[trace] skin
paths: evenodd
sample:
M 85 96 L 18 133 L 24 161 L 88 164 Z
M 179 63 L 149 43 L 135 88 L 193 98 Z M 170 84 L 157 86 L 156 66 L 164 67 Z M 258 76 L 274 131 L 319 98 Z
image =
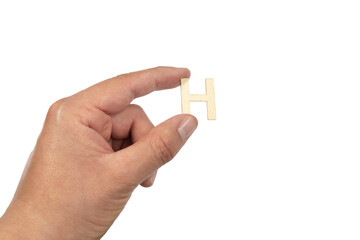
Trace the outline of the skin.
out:
M 130 104 L 133 99 L 147 94 L 153 91 L 177 87 L 180 79 L 191 76 L 189 70 L 184 68 L 159 67 L 121 75 L 97 84 L 72 96 L 59 100 L 50 107 L 43 128 L 36 145 L 29 158 L 13 200 L 0 221 L 0 240 L 13 239 L 78 239 L 100 239 L 106 232 L 124 208 L 134 189 L 139 185 L 150 187 L 153 183 L 158 169 L 172 159 L 180 149 L 197 126 L 197 119 L 190 115 L 183 114 L 175 116 L 154 127 L 140 106 Z

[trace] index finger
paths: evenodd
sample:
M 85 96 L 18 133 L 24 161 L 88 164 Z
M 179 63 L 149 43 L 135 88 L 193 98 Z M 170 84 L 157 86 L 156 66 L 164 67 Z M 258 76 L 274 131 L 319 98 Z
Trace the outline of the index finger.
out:
M 141 71 L 124 74 L 101 82 L 90 87 L 77 94 L 78 100 L 83 102 L 85 104 L 93 106 L 103 111 L 108 114 L 114 114 L 122 110 L 131 103 L 132 100 L 138 97 L 143 96 L 157 90 L 168 89 L 176 87 L 180 85 L 180 78 L 190 78 L 190 71 L 186 68 L 164 67 L 157 67 Z

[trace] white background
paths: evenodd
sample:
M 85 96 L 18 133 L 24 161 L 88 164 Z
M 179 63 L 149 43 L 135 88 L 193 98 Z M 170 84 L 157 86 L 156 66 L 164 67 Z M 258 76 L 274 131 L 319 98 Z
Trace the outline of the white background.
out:
M 240 1 L 158 1 L 1 1 L 0 6 L 0 153 L 0 215 L 4 212 L 12 198 L 24 166 L 40 132 L 48 107 L 58 99 L 75 93 L 97 82 L 122 73 L 163 65 L 189 67 L 192 73 L 189 90 L 193 93 L 204 93 L 205 78 L 215 78 L 217 121 L 207 121 L 205 103 L 191 103 L 192 113 L 199 118 L 199 127 L 187 144 L 173 161 L 160 170 L 154 187 L 148 189 L 138 188 L 123 212 L 103 239 L 295 239 L 360 239 L 360 233 L 360 64 L 360 1 L 337 0 L 268 1 L 264 0 Z M 180 112 L 180 88 L 158 92 L 134 101 L 143 107 L 155 125 Z

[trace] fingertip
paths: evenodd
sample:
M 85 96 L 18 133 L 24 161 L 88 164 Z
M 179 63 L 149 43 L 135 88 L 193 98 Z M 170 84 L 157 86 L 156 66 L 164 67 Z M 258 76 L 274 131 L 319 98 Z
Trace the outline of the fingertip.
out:
M 155 179 L 156 179 L 157 171 L 153 174 L 153 175 L 148 178 L 140 184 L 143 187 L 148 188 L 154 185 Z
M 193 121 L 194 121 L 196 128 L 198 125 L 198 120 L 194 115 L 190 114 L 179 114 L 185 117 L 183 118 L 191 118 L 192 120 Z
M 183 116 L 185 118 L 192 118 L 193 121 L 195 121 L 197 127 L 198 123 L 198 120 L 194 115 L 190 114 L 179 114 L 179 116 Z
M 183 141 L 186 141 L 192 134 L 196 129 L 198 125 L 198 121 L 197 118 L 192 115 L 188 114 L 182 114 L 183 119 L 181 121 L 178 126 L 178 128 L 177 130 L 179 135 Z
M 191 76 L 191 72 L 188 68 L 184 67 L 180 67 L 164 66 L 156 66 L 158 67 L 153 68 L 161 71 L 168 70 L 172 70 L 170 71 L 176 70 L 177 72 L 181 77 L 182 78 L 189 78 Z
M 191 71 L 187 68 L 179 68 L 181 69 L 185 72 L 184 73 L 185 78 L 190 78 L 191 74 Z
M 145 188 L 149 188 L 153 186 L 153 183 L 152 183 L 147 180 L 142 183 L 140 185 Z
M 198 126 L 198 120 L 194 115 L 188 114 L 186 114 L 193 118 L 193 120 L 196 122 L 196 126 Z

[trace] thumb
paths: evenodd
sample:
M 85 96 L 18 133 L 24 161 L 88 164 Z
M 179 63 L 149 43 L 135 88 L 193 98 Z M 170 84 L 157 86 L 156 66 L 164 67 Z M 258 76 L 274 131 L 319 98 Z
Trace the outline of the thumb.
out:
M 182 114 L 173 117 L 160 124 L 154 128 L 146 135 L 134 144 L 114 154 L 115 159 L 121 167 L 121 174 L 123 173 L 130 182 L 138 185 L 151 175 L 162 166 L 174 158 L 175 156 L 196 128 L 198 124 L 197 120 L 193 115 Z

